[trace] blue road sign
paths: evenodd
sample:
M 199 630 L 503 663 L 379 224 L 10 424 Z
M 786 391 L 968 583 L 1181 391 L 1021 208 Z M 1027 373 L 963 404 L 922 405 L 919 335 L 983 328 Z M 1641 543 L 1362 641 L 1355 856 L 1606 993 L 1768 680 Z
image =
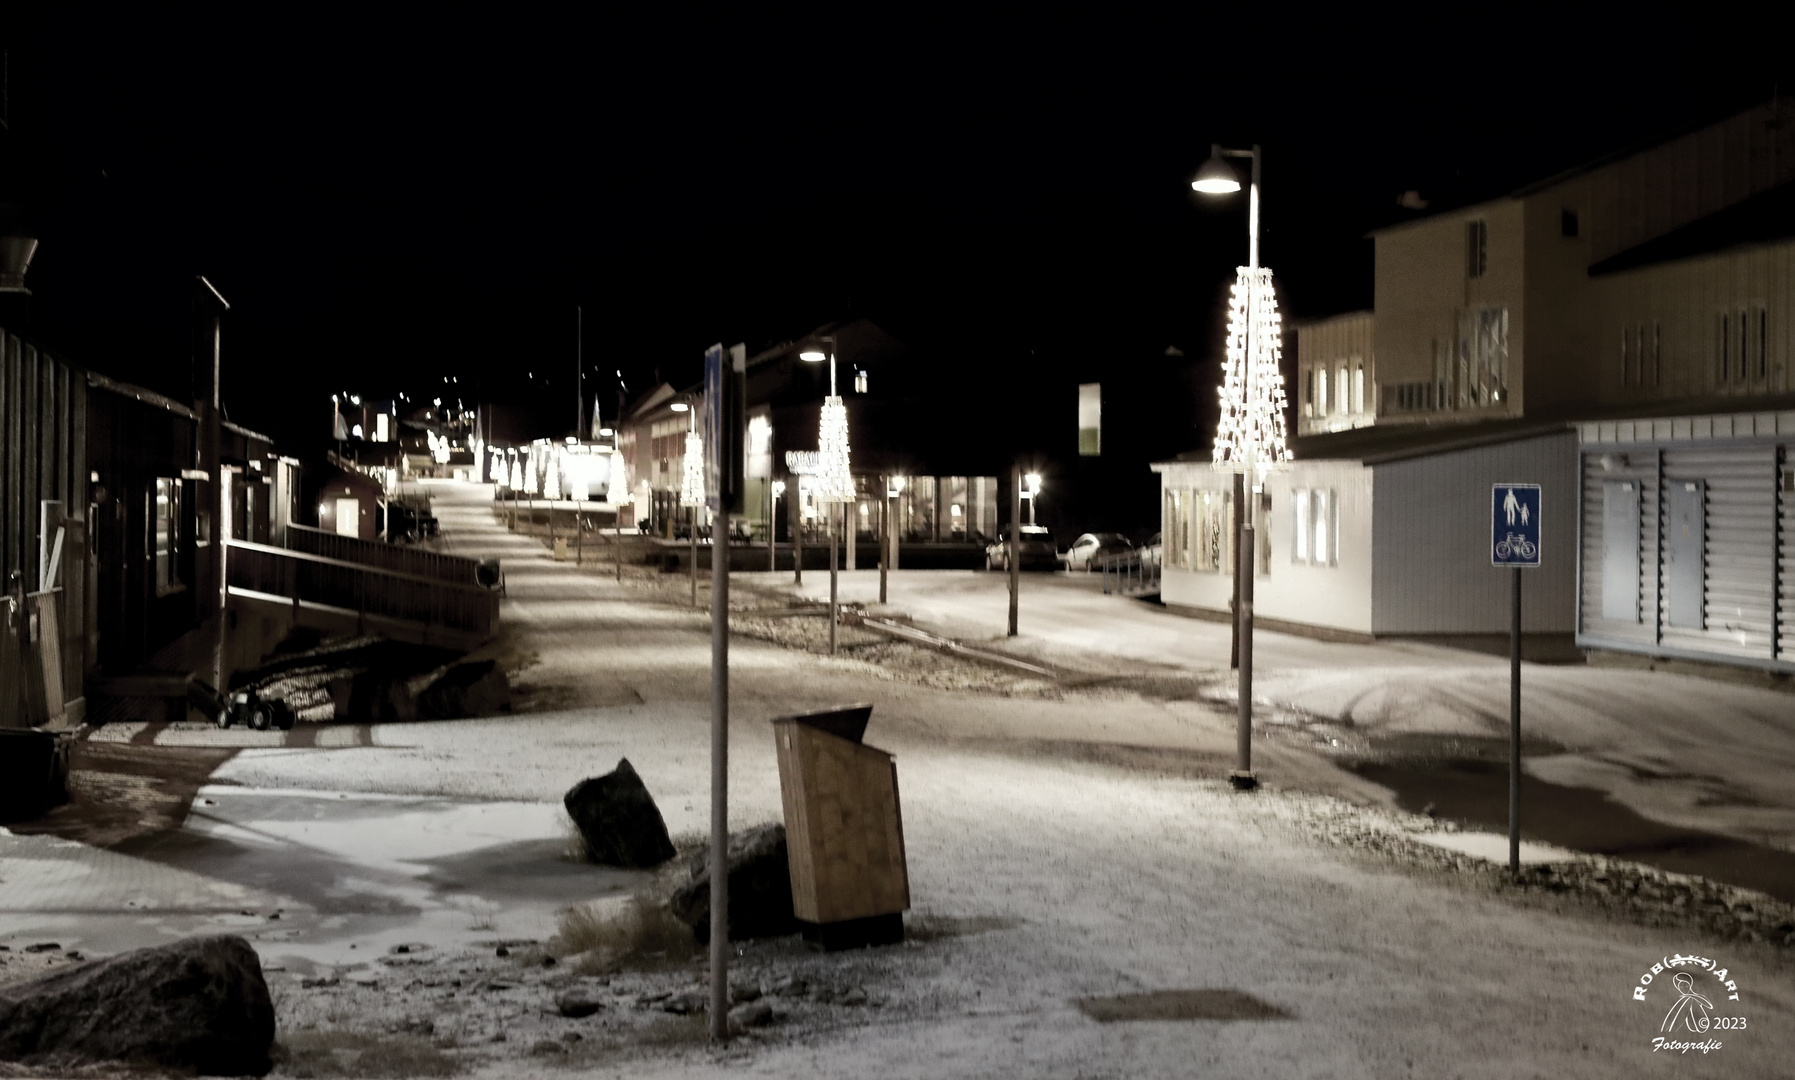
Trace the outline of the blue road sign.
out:
M 1541 490 L 1539 484 L 1521 483 L 1496 483 L 1492 489 L 1491 520 L 1491 565 L 1536 568 L 1540 565 L 1540 544 Z

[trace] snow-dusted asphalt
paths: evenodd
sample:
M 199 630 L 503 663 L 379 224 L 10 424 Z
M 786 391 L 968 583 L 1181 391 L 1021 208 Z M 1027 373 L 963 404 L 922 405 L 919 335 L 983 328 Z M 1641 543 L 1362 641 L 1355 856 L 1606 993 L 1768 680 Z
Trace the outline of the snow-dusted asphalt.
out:
M 831 660 L 739 638 L 733 646 L 732 824 L 748 825 L 780 816 L 770 716 L 855 699 L 876 705 L 867 741 L 897 753 L 915 915 L 983 929 L 909 950 L 879 992 L 893 1003 L 834 1030 L 758 1040 L 726 1055 L 677 1047 L 625 1063 L 593 1065 L 593 1075 L 1489 1077 L 1783 1076 L 1795 1049 L 1795 969 L 1784 951 L 1602 921 L 1584 909 L 1516 904 L 1447 878 L 1407 871 L 1328 844 L 1312 825 L 1345 805 L 1286 787 L 1321 789 L 1371 805 L 1381 794 L 1298 749 L 1268 744 L 1263 769 L 1271 789 L 1240 797 L 1219 782 L 1178 776 L 1180 762 L 1224 766 L 1233 744 L 1229 720 L 1199 702 L 1082 695 L 1052 701 L 951 693 L 878 677 L 857 660 Z M 495 529 L 481 489 L 439 487 L 437 512 L 461 552 L 502 554 L 510 590 L 503 617 L 537 662 L 520 677 L 540 711 L 499 719 L 377 727 L 370 747 L 244 750 L 216 779 L 271 793 L 236 802 L 343 795 L 412 796 L 392 803 L 423 836 L 430 805 L 453 811 L 494 800 L 511 841 L 552 838 L 528 807 L 551 807 L 569 785 L 628 756 L 651 788 L 676 836 L 703 830 L 708 801 L 708 620 L 641 589 L 550 561 L 537 543 Z M 1671 1061 L 1650 1049 L 1669 1002 L 1631 999 L 1639 974 L 1674 952 L 1717 956 L 1730 965 L 1750 1029 L 1725 1033 L 1721 1051 Z M 1095 1023 L 1072 1005 L 1081 996 L 1200 986 L 1245 991 L 1293 1013 L 1287 1021 Z M 358 828 L 310 833 L 308 874 L 341 879 L 312 890 L 355 889 L 358 869 L 383 865 L 400 879 L 442 851 L 394 851 L 373 799 Z M 351 921 L 260 946 L 266 959 L 341 948 L 357 932 L 375 947 L 408 928 Z M 448 911 L 491 884 L 438 872 L 406 896 L 412 906 Z M 567 1069 L 521 1056 L 482 1065 L 481 1076 L 568 1076 Z M 1474 668 L 1442 650 L 1417 650 L 1417 667 Z M 1166 635 L 1204 634 L 1208 624 L 1166 618 Z M 254 809 L 231 810 L 209 807 L 233 826 L 253 825 Z M 1112 638 L 1087 611 L 1077 632 Z M 976 621 L 939 618 L 950 633 Z

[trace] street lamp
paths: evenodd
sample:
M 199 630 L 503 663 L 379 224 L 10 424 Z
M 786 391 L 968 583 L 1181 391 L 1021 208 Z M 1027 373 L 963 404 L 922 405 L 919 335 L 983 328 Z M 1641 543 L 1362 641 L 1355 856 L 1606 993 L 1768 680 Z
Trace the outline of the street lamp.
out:
M 1028 524 L 1032 526 L 1036 525 L 1036 502 L 1042 486 L 1042 478 L 1040 473 L 1028 473 L 1024 479 L 1026 496 L 1029 502 L 1029 517 Z
M 1278 369 L 1278 321 L 1270 271 L 1259 266 L 1261 149 L 1227 149 L 1212 143 L 1212 153 L 1190 184 L 1195 191 L 1208 195 L 1226 195 L 1240 191 L 1240 180 L 1226 159 L 1250 158 L 1251 166 L 1248 208 L 1249 265 L 1239 268 L 1231 299 L 1227 363 L 1220 393 L 1221 414 L 1213 450 L 1213 465 L 1234 472 L 1235 614 L 1233 661 L 1238 671 L 1237 766 L 1229 778 L 1238 790 L 1251 790 L 1257 783 L 1251 767 L 1252 679 L 1252 646 L 1255 528 L 1246 507 L 1246 473 L 1254 473 L 1254 494 L 1262 490 L 1266 472 L 1289 457 L 1285 444 L 1282 379 Z
M 906 479 L 901 475 L 893 475 L 887 478 L 886 495 L 886 510 L 882 535 L 884 549 L 880 562 L 880 605 L 887 603 L 887 578 L 897 559 L 898 543 L 898 505 Z
M 776 571 L 776 536 L 779 499 L 784 496 L 786 489 L 786 482 L 775 479 L 770 486 L 770 499 L 768 532 L 769 542 L 769 571 Z
M 690 420 L 683 461 L 680 505 L 690 510 L 689 524 L 691 563 L 691 604 L 697 606 L 697 526 L 698 508 L 705 504 L 705 463 L 702 437 L 695 430 L 696 413 L 684 402 L 676 402 L 671 406 L 673 411 L 687 413 Z
M 819 425 L 818 448 L 816 453 L 817 499 L 827 507 L 827 531 L 830 547 L 830 604 L 829 637 L 831 656 L 837 652 L 837 626 L 839 611 L 838 588 L 839 559 L 836 517 L 857 496 L 851 474 L 848 424 L 845 406 L 837 391 L 836 370 L 836 338 L 825 335 L 822 340 L 828 347 L 826 352 L 814 348 L 802 350 L 799 355 L 804 362 L 818 363 L 826 358 L 829 362 L 830 390 L 822 405 Z

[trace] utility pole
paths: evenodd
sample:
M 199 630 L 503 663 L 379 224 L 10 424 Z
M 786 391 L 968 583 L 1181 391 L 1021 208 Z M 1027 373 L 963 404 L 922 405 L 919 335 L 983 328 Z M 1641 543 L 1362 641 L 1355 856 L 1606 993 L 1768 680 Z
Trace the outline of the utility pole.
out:
M 583 388 L 583 306 L 576 306 L 576 415 L 575 436 L 582 442 L 586 441 L 588 433 L 584 423 Z
M 1008 569 L 1009 587 L 1008 630 L 1007 636 L 1013 637 L 1018 635 L 1018 612 L 1020 563 L 1021 467 L 1017 466 L 1013 471 Z

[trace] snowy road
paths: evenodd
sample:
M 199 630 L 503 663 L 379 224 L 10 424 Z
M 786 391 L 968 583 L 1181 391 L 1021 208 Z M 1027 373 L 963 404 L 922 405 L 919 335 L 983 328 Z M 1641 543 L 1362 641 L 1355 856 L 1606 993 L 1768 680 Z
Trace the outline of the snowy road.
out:
M 897 753 L 914 906 L 910 917 L 962 929 L 899 949 L 841 956 L 881 1004 L 831 1026 L 753 1039 L 724 1055 L 671 1045 L 629 1060 L 590 1059 L 591 1075 L 1460 1077 L 1685 1075 L 1781 1076 L 1795 1045 L 1795 968 L 1786 949 L 1610 920 L 1588 905 L 1494 894 L 1463 878 L 1404 865 L 1328 839 L 1326 825 L 1356 816 L 1401 831 L 1405 818 L 1289 788 L 1328 791 L 1368 807 L 1382 794 L 1296 745 L 1265 744 L 1266 791 L 1241 797 L 1220 782 L 1233 748 L 1230 720 L 1203 702 L 1089 694 L 1042 700 L 944 691 L 885 677 L 861 660 L 834 660 L 739 637 L 733 646 L 732 825 L 750 825 L 781 815 L 769 717 L 857 699 L 876 705 L 867 741 Z M 425 932 L 450 945 L 481 927 L 468 921 L 470 899 L 502 903 L 503 863 L 474 856 L 555 840 L 552 811 L 567 786 L 628 756 L 654 793 L 675 836 L 701 833 L 708 803 L 708 621 L 659 590 L 551 561 L 538 543 L 495 528 L 481 489 L 437 487 L 437 512 L 459 551 L 505 557 L 509 592 L 502 615 L 533 664 L 519 677 L 530 712 L 487 720 L 375 726 L 364 746 L 246 749 L 219 772 L 206 815 L 191 827 L 214 842 L 250 827 L 261 844 L 304 843 L 306 862 L 282 870 L 275 858 L 188 868 L 284 895 L 293 932 L 257 941 L 265 958 L 283 966 L 334 962 Z M 1666 1008 L 1630 997 L 1642 971 L 1674 952 L 1717 956 L 1729 964 L 1751 1026 L 1701 1060 L 1671 1064 L 1650 1049 Z M 1279 1020 L 1098 1023 L 1076 1008 L 1074 998 L 1189 987 L 1244 991 L 1291 1014 Z M 480 1044 L 465 1061 L 479 1076 L 565 1076 L 570 1066 Z M 540 920 L 568 883 L 545 878 L 498 916 Z M 388 920 L 327 910 L 371 896 L 393 903 Z M 504 1014 L 512 1025 L 567 1024 L 536 1007 Z M 1226 629 L 1166 618 L 1169 636 Z M 1447 668 L 1458 655 L 1421 649 L 1417 664 Z M 178 922 L 137 919 L 149 934 L 172 933 Z M 327 814 L 305 798 L 357 803 Z M 105 925 L 117 936 L 135 924 L 123 913 Z M 0 861 L 0 908 L 11 866 Z M 306 890 L 280 874 L 312 877 Z M 79 917 L 56 925 L 79 934 Z

